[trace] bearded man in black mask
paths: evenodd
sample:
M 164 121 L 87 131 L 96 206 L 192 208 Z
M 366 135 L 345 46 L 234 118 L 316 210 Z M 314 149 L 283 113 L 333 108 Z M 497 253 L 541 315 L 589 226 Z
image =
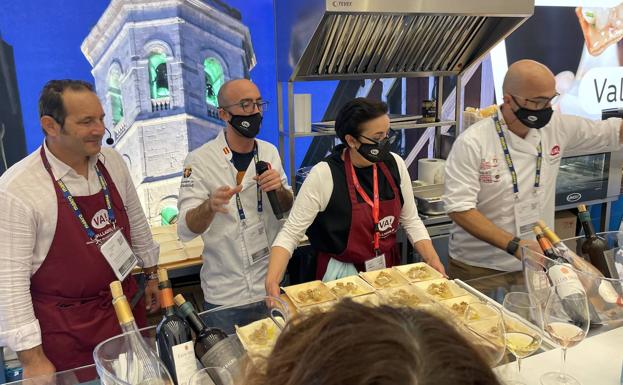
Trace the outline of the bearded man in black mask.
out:
M 605 121 L 592 121 L 576 116 L 562 115 L 552 110 L 552 105 L 557 96 L 554 75 L 545 65 L 531 60 L 521 60 L 511 65 L 505 77 L 503 87 L 503 103 L 492 118 L 484 119 L 467 128 L 456 140 L 446 163 L 444 204 L 453 223 L 449 245 L 450 260 L 448 272 L 451 277 L 466 280 L 492 275 L 497 277 L 475 283 L 478 289 L 485 291 L 522 282 L 521 245 L 540 252 L 532 231 L 536 221 L 542 218 L 550 228 L 554 227 L 555 189 L 561 158 L 569 154 L 578 155 L 614 151 L 620 147 L 621 135 L 621 119 L 609 119 Z M 504 272 L 516 273 L 499 275 Z
M 292 205 L 293 195 L 287 181 L 278 152 L 273 144 L 255 138 L 260 130 L 263 116 L 268 104 L 262 98 L 257 86 L 247 79 L 237 79 L 226 82 L 218 91 L 219 116 L 227 125 L 214 139 L 188 154 L 185 162 L 178 203 L 179 212 L 178 235 L 182 241 L 189 241 L 198 236 L 202 237 L 204 244 L 201 280 L 206 310 L 222 305 L 240 304 L 264 294 L 263 283 L 266 272 L 270 245 L 282 226 L 271 209 L 267 193 L 274 192 L 282 211 L 288 211 Z M 230 315 L 230 319 L 212 320 L 211 326 L 220 326 L 226 330 L 236 324 L 248 324 L 242 317 L 250 312 Z M 257 176 L 255 164 L 261 161 L 271 164 L 271 168 Z
M 426 262 L 444 275 L 444 267 L 432 244 L 428 233 L 418 214 L 414 199 L 411 180 L 405 162 L 399 155 L 389 152 L 396 135 L 390 128 L 390 120 L 387 114 L 388 108 L 385 103 L 365 98 L 355 98 L 341 108 L 335 120 L 336 133 L 343 144 L 336 147 L 330 155 L 312 169 L 302 186 L 286 223 L 273 244 L 266 281 L 267 294 L 275 296 L 279 294 L 279 285 L 289 260 L 300 239 L 306 234 L 317 255 L 316 278 L 328 281 L 356 274 L 361 271 L 372 271 L 400 264 L 401 260 L 396 243 L 396 232 L 401 225 L 410 242 Z

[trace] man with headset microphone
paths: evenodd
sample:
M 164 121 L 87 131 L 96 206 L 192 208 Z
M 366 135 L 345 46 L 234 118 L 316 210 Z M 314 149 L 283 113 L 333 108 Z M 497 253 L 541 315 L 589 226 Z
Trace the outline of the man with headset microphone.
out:
M 145 295 L 147 307 L 152 312 L 158 309 L 156 268 L 160 248 L 154 241 L 125 162 L 115 150 L 100 146 L 105 131 L 103 108 L 91 84 L 77 80 L 51 80 L 44 86 L 39 99 L 40 122 L 46 138 L 39 148 L 5 172 L 0 179 L 0 209 L 5 215 L 0 224 L 0 324 L 0 344 L 16 351 L 23 367 L 23 377 L 28 378 L 86 365 L 93 363 L 92 352 L 97 344 L 121 332 L 114 310 L 111 305 L 110 281 L 122 280 L 125 294 L 131 299 L 138 291 L 136 282 L 129 274 L 138 263 L 149 277 Z M 145 326 L 145 303 L 141 299 L 132 311 L 139 325 Z

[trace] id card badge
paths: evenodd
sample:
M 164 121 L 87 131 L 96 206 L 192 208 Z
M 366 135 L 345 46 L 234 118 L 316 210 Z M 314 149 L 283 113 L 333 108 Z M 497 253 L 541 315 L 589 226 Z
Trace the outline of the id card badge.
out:
M 369 260 L 365 261 L 365 268 L 367 272 L 371 271 L 380 270 L 386 268 L 386 262 L 384 253 L 379 255 Z
M 100 250 L 103 255 L 113 270 L 119 281 L 123 281 L 128 276 L 132 270 L 138 263 L 138 259 L 132 250 L 121 230 L 119 229 L 112 233 L 100 246 Z
M 270 250 L 266 233 L 263 222 L 261 220 L 258 223 L 247 226 L 243 226 L 243 237 L 245 245 L 247 251 L 247 255 L 250 265 L 252 265 L 268 257 Z
M 516 200 L 514 205 L 516 232 L 517 236 L 520 236 L 528 234 L 532 234 L 533 228 L 537 223 L 541 216 L 540 204 L 537 192 L 528 199 L 523 201 Z

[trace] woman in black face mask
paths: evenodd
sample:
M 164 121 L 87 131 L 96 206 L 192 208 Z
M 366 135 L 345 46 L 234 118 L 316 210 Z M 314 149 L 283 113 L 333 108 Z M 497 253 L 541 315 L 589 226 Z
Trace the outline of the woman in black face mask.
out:
M 356 274 L 360 271 L 369 271 L 400 264 L 400 257 L 396 243 L 396 235 L 399 225 L 403 227 L 418 253 L 437 270 L 445 274 L 444 268 L 417 213 L 409 173 L 403 160 L 399 155 L 389 152 L 396 135 L 390 130 L 386 104 L 365 98 L 358 98 L 349 102 L 340 110 L 336 119 L 336 132 L 342 143 L 326 158 L 314 167 L 302 186 L 286 223 L 273 244 L 266 282 L 267 292 L 271 295 L 279 295 L 279 285 L 292 252 L 302 237 L 306 233 L 313 248 L 318 252 L 316 278 L 328 281 Z

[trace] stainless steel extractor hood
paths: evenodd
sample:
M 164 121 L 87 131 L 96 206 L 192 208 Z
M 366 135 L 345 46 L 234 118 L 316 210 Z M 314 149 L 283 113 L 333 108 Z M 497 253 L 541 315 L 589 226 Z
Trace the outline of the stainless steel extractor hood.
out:
M 324 0 L 274 0 L 276 24 L 277 59 L 277 75 L 279 81 L 292 81 L 391 77 L 428 74 L 457 74 L 474 63 L 533 14 L 535 0 L 358 0 L 346 1 Z

